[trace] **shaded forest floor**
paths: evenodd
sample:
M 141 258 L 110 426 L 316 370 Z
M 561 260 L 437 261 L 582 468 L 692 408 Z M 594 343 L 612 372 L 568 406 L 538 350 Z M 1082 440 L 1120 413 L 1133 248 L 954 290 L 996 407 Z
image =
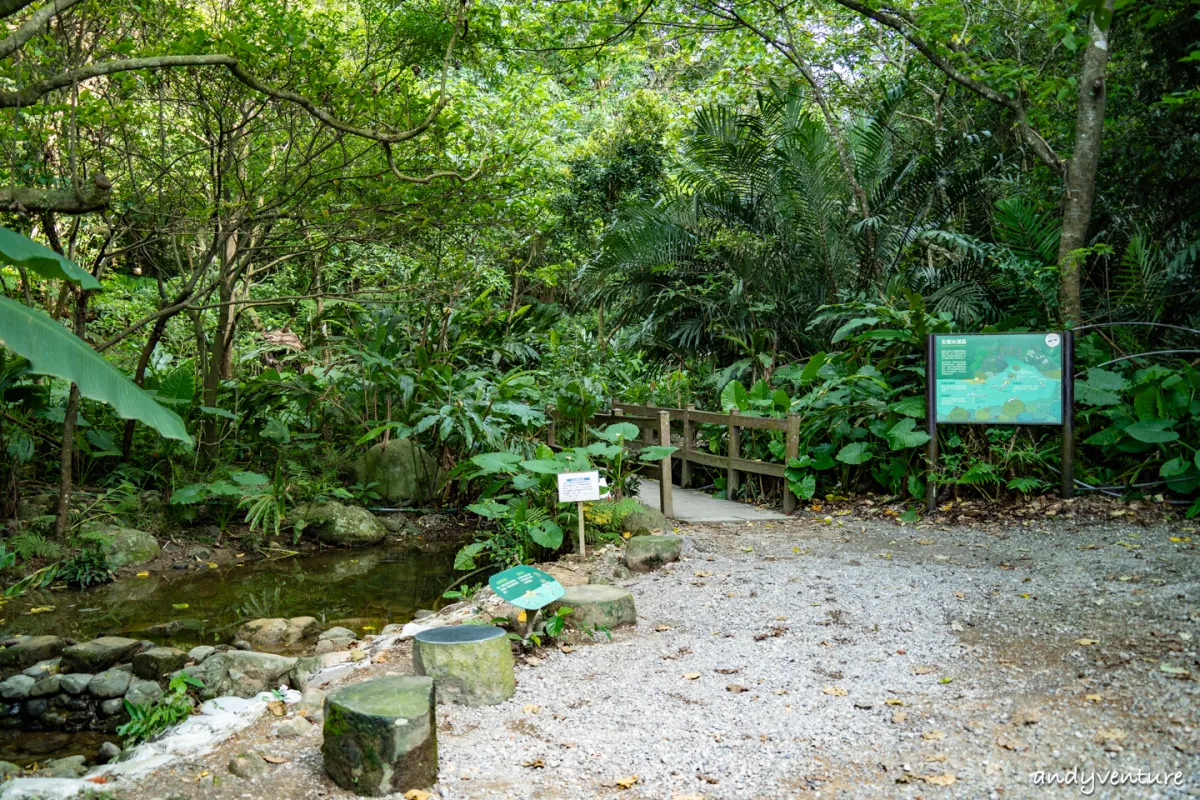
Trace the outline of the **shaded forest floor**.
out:
M 593 798 L 978 797 L 1079 796 L 1078 787 L 1045 789 L 1030 785 L 1033 772 L 1182 772 L 1182 786 L 1094 787 L 1096 797 L 1173 797 L 1200 794 L 1200 658 L 1200 535 L 1194 522 L 1164 519 L 1154 508 L 1092 502 L 1087 511 L 1038 502 L 1024 515 L 1003 519 L 953 506 L 942 513 L 942 524 L 903 527 L 873 511 L 807 509 L 788 522 L 692 526 L 680 530 L 689 538 L 682 561 L 626 582 L 638 601 L 639 625 L 593 645 L 587 640 L 519 662 L 517 696 L 500 706 L 478 709 L 441 706 L 438 711 L 441 780 L 433 795 L 448 798 Z M 271 719 L 263 719 L 198 762 L 174 764 L 138 784 L 129 798 L 349 798 L 323 774 L 319 733 L 294 741 L 270 736 Z M 233 755 L 251 747 L 287 761 L 253 784 L 235 777 L 225 767 Z M 409 647 L 392 649 L 371 672 L 410 671 Z

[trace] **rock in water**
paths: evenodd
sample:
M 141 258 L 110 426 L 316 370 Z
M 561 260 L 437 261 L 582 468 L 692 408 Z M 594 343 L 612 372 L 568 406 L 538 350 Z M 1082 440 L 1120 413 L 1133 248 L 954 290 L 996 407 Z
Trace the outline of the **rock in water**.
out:
M 636 572 L 649 572 L 664 564 L 678 560 L 682 549 L 682 536 L 655 535 L 651 536 L 635 536 L 627 541 L 624 556 L 625 562 L 629 569 Z
M 570 607 L 573 611 L 570 619 L 575 625 L 585 628 L 597 625 L 612 629 L 623 625 L 636 623 L 636 612 L 633 596 L 628 590 L 615 586 L 599 584 L 566 587 L 563 597 L 548 605 L 546 613 L 552 614 L 562 607 Z
M 68 647 L 63 651 L 60 672 L 97 673 L 108 669 L 116 665 L 129 662 L 132 658 L 143 646 L 141 641 L 124 637 L 104 636 L 93 640 Z
M 436 782 L 438 769 L 436 736 L 434 683 L 430 677 L 395 676 L 369 680 L 342 688 L 326 697 L 325 705 L 324 740 L 322 747 L 326 771 L 334 782 L 342 788 L 363 796 L 379 796 L 427 788 Z
M 98 533 L 106 537 L 106 543 L 102 546 L 111 568 L 116 569 L 127 566 L 137 566 L 148 562 L 159 556 L 160 550 L 158 542 L 151 534 L 140 530 L 105 524 L 89 524 L 83 526 L 84 533 Z
M 659 511 L 639 503 L 639 508 L 623 517 L 620 525 L 622 532 L 629 532 L 636 536 L 660 534 L 674 529 L 668 519 Z
M 44 635 L 29 637 L 18 637 L 18 641 L 5 648 L 0 648 L 0 671 L 19 671 L 45 660 L 54 658 L 60 655 L 67 644 L 63 639 L 56 636 Z
M 257 619 L 246 623 L 238 631 L 238 639 L 246 641 L 254 649 L 273 651 L 293 647 L 320 634 L 322 625 L 314 618 L 305 616 L 288 619 L 280 618 Z
M 515 692 L 514 661 L 510 645 L 504 630 L 500 628 L 475 625 L 459 625 L 426 630 L 417 634 L 413 647 L 413 664 L 416 675 L 427 675 L 435 680 L 438 703 L 452 703 L 470 706 L 494 705 L 511 698 Z
M 181 668 L 190 660 L 187 652 L 171 647 L 155 647 L 133 656 L 132 668 L 135 675 L 146 680 L 156 680 Z
M 263 691 L 268 691 L 287 681 L 287 677 L 297 663 L 297 659 L 266 653 L 243 651 L 229 651 L 211 656 L 195 669 L 204 684 L 202 695 L 205 700 L 228 695 L 243 697 L 251 697 Z
M 437 463 L 420 445 L 409 439 L 398 439 L 385 445 L 381 443 L 371 447 L 355 465 L 356 476 L 361 485 L 376 484 L 374 490 L 386 500 L 397 505 L 409 505 L 423 502 L 439 492 L 445 476 Z
M 331 501 L 323 503 L 313 503 L 297 506 L 290 515 L 293 522 L 301 530 L 312 530 L 320 542 L 333 545 L 367 545 L 379 543 L 386 538 L 387 531 L 375 516 L 365 509 Z

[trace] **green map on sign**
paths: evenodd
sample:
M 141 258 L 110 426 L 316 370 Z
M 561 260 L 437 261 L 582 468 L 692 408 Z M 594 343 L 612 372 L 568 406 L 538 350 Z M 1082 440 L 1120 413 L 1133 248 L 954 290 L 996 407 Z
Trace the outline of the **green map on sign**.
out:
M 1018 334 L 936 335 L 934 353 L 936 419 L 938 423 L 1014 424 L 1062 424 L 1062 335 L 1057 333 Z
M 531 610 L 539 609 L 564 595 L 564 587 L 550 575 L 533 567 L 521 565 L 503 571 L 492 576 L 489 580 L 489 585 L 496 594 L 506 601 L 522 609 Z

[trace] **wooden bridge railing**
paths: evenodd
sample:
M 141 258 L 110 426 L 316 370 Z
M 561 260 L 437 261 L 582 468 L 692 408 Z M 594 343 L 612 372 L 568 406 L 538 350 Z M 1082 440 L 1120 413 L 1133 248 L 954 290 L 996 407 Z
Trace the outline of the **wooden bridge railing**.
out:
M 790 413 L 783 419 L 751 416 L 732 411 L 728 413 L 701 411 L 690 405 L 686 408 L 666 408 L 613 402 L 612 413 L 593 415 L 593 424 L 609 424 L 615 422 L 628 422 L 638 426 L 640 440 L 649 444 L 672 445 L 671 423 L 682 424 L 682 444 L 675 454 L 643 468 L 642 474 L 659 479 L 661 510 L 666 517 L 673 517 L 673 504 L 671 495 L 673 458 L 681 460 L 681 487 L 688 488 L 691 484 L 693 463 L 726 470 L 727 497 L 731 498 L 739 485 L 741 473 L 760 474 L 783 479 L 783 508 L 785 513 L 794 512 L 797 502 L 785 475 L 785 465 L 740 457 L 741 429 L 774 430 L 785 432 L 785 460 L 798 457 L 799 439 L 799 417 Z M 696 450 L 694 444 L 697 423 L 728 426 L 728 454 L 723 456 Z M 554 446 L 555 427 L 552 422 L 549 431 L 549 443 Z

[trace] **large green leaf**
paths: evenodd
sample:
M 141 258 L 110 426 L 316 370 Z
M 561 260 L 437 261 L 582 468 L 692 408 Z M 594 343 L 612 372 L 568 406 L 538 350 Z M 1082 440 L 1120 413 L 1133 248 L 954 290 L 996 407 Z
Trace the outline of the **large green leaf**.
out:
M 530 535 L 534 542 L 543 547 L 553 550 L 557 550 L 563 542 L 563 532 L 561 527 L 552 520 L 546 520 L 537 525 L 533 525 L 529 529 Z
M 153 428 L 165 437 L 187 442 L 191 440 L 180 417 L 158 403 L 124 374 L 86 344 L 42 312 L 30 308 L 0 295 L 0 344 L 29 360 L 31 372 L 52 376 L 75 383 L 84 397 L 109 404 L 123 419 L 135 419 Z
M 636 439 L 639 434 L 639 430 L 637 426 L 632 423 L 625 422 L 611 424 L 602 431 L 596 431 L 596 435 L 608 442 L 615 443 L 622 439 L 629 441 Z
M 899 421 L 886 432 L 886 437 L 890 444 L 892 450 L 899 450 L 916 447 L 925 444 L 930 440 L 930 436 L 924 431 L 915 430 L 915 420 L 910 417 L 905 417 Z
M 28 238 L 6 228 L 0 226 L 0 262 L 23 266 L 44 278 L 66 280 L 88 290 L 99 290 L 102 286 L 95 277 L 58 253 L 35 242 Z
M 720 394 L 720 398 L 722 411 L 745 410 L 749 407 L 749 399 L 747 391 L 739 381 L 733 380 L 726 384 Z
M 836 457 L 838 461 L 853 465 L 861 464 L 871 459 L 872 454 L 867 444 L 863 442 L 853 442 L 843 447 L 838 453 Z
M 1163 443 L 1177 440 L 1180 434 L 1167 428 L 1174 424 L 1174 420 L 1153 419 L 1136 422 L 1125 429 L 1125 433 L 1138 441 L 1146 443 Z

